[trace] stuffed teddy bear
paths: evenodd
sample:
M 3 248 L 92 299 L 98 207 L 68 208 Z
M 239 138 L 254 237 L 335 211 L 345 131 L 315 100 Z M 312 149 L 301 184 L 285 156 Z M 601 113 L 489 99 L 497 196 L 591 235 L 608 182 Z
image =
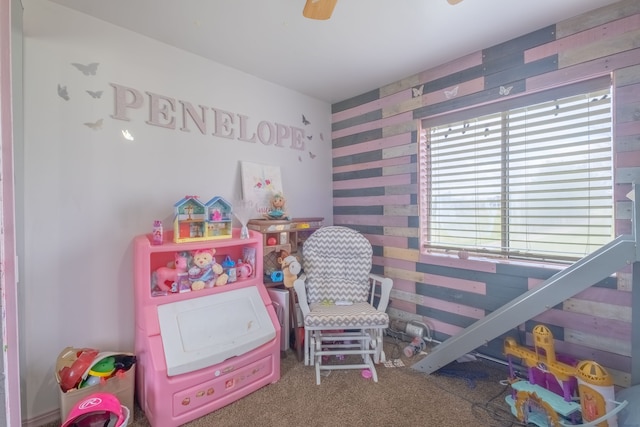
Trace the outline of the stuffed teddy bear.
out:
M 223 271 L 223 267 L 217 263 L 214 257 L 216 251 L 212 248 L 210 249 L 206 249 L 196 250 L 193 254 L 192 266 L 188 271 L 188 276 L 191 283 L 191 290 L 200 290 L 214 285 L 219 286 L 226 284 L 229 276 Z

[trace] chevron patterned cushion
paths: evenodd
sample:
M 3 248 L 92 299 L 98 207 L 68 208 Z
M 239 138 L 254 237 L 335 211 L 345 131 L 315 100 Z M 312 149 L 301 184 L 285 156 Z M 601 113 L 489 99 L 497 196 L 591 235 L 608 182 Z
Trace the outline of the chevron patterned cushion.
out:
M 317 303 L 310 306 L 311 313 L 304 318 L 305 327 L 312 328 L 341 329 L 375 327 L 388 328 L 389 318 L 386 313 L 378 311 L 365 301 L 348 306 L 337 306 L 333 304 L 325 304 Z
M 315 231 L 305 242 L 303 246 L 303 268 L 307 278 L 307 296 L 309 303 L 320 302 L 328 300 L 332 301 L 345 300 L 356 302 L 363 302 L 367 300 L 370 287 L 368 279 L 372 263 L 372 247 L 368 240 L 358 232 L 347 227 L 335 226 L 327 226 Z
M 318 282 L 307 281 L 307 298 L 309 303 L 322 303 L 328 301 L 333 302 L 338 301 L 367 302 L 370 287 L 367 281 L 358 283 L 345 281 L 338 278 L 327 278 Z

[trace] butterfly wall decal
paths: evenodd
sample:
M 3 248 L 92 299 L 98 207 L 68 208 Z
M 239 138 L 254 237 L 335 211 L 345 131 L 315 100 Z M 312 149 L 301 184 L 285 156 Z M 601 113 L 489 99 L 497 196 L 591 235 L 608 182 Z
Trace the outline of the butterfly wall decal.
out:
M 125 139 L 131 141 L 135 140 L 134 139 L 133 135 L 126 129 L 124 129 L 123 131 L 122 129 L 122 134 Z
M 458 92 L 459 86 L 455 86 L 453 89 L 449 90 L 444 90 L 445 97 L 448 99 L 450 99 L 456 97 Z
M 302 114 L 302 122 L 305 126 L 310 124 L 310 121 L 307 120 L 304 114 Z
M 75 67 L 85 75 L 89 76 L 90 75 L 96 75 L 97 70 L 99 63 L 91 63 L 86 65 L 77 63 L 72 63 L 71 65 Z
M 95 122 L 85 122 L 84 125 L 90 128 L 95 131 L 102 129 L 103 119 L 99 119 Z
M 503 96 L 509 95 L 510 92 L 513 88 L 513 86 L 503 87 L 505 86 L 500 86 L 499 90 L 499 94 Z
M 412 88 L 412 97 L 418 97 L 423 95 L 424 84 L 420 86 L 415 88 Z
M 103 91 L 93 91 L 87 90 L 86 92 L 93 98 L 101 98 Z
M 309 152 L 309 155 L 311 159 L 315 159 L 316 158 L 316 154 L 314 154 L 311 152 Z
M 68 101 L 70 98 L 68 94 L 67 88 L 66 86 L 62 86 L 59 84 L 58 83 L 57 90 L 58 96 L 59 96 L 65 100 Z

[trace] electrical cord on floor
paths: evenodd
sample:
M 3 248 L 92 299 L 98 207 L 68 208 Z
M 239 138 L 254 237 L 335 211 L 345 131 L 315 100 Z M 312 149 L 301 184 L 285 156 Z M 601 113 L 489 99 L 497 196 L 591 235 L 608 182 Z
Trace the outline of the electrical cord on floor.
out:
M 476 387 L 476 380 L 481 379 L 487 378 L 488 376 L 487 372 L 470 371 L 466 371 L 455 369 L 450 369 L 442 368 L 435 372 L 436 375 L 440 375 L 445 376 L 464 379 L 467 383 L 468 387 L 472 389 Z
M 410 342 L 413 338 L 413 336 L 407 334 L 406 332 L 389 327 L 385 331 L 385 336 L 391 337 L 396 339 L 396 341 L 401 341 Z
M 399 337 L 389 336 L 384 337 L 384 341 L 390 345 L 391 345 L 391 350 L 387 357 L 390 360 L 399 359 L 403 353 L 402 348 L 407 344 L 401 343 Z
M 527 426 L 527 424 L 519 422 L 508 409 L 496 403 L 495 400 L 504 395 L 507 391 L 509 387 L 509 383 L 503 383 L 505 387 L 485 402 L 476 402 L 469 399 L 463 395 L 459 395 L 435 382 L 434 385 L 442 390 L 471 404 L 471 409 L 473 413 L 479 416 L 483 412 L 498 424 L 493 424 L 489 427 L 518 427 Z M 388 358 L 392 360 L 400 358 L 403 353 L 403 349 L 412 338 L 404 332 L 388 328 L 384 339 L 385 343 L 391 346 L 391 350 Z M 476 385 L 475 380 L 487 378 L 488 374 L 485 372 L 469 371 L 460 369 L 440 369 L 433 374 L 464 379 L 470 388 L 475 388 Z
M 527 426 L 527 424 L 519 422 L 510 411 L 496 403 L 494 401 L 505 394 L 510 386 L 501 382 L 505 387 L 485 402 L 476 402 L 463 395 L 454 392 L 450 389 L 446 388 L 435 382 L 434 385 L 444 391 L 471 404 L 472 413 L 479 416 L 484 413 L 492 419 L 496 424 L 492 423 L 490 427 L 502 427 Z M 444 372 L 443 376 L 457 377 L 466 380 L 468 385 L 475 379 L 486 378 L 488 375 L 476 372 L 451 369 Z M 442 369 L 433 373 L 436 374 L 441 374 Z M 454 375 L 452 371 L 456 371 L 460 374 Z
M 505 387 L 498 393 L 489 399 L 484 403 L 480 403 L 476 402 L 472 403 L 472 412 L 475 413 L 482 411 L 490 416 L 494 421 L 498 422 L 500 427 L 527 426 L 527 424 L 517 421 L 512 413 L 503 406 L 498 405 L 493 401 L 505 394 L 509 387 L 509 385 L 505 383 Z

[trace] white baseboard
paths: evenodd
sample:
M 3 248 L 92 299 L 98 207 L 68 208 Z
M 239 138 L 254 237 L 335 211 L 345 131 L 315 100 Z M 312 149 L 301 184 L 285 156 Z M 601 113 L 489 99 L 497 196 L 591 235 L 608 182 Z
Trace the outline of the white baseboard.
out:
M 60 413 L 60 409 L 56 409 L 27 420 L 22 420 L 22 427 L 38 427 L 46 425 L 53 423 L 61 424 Z

